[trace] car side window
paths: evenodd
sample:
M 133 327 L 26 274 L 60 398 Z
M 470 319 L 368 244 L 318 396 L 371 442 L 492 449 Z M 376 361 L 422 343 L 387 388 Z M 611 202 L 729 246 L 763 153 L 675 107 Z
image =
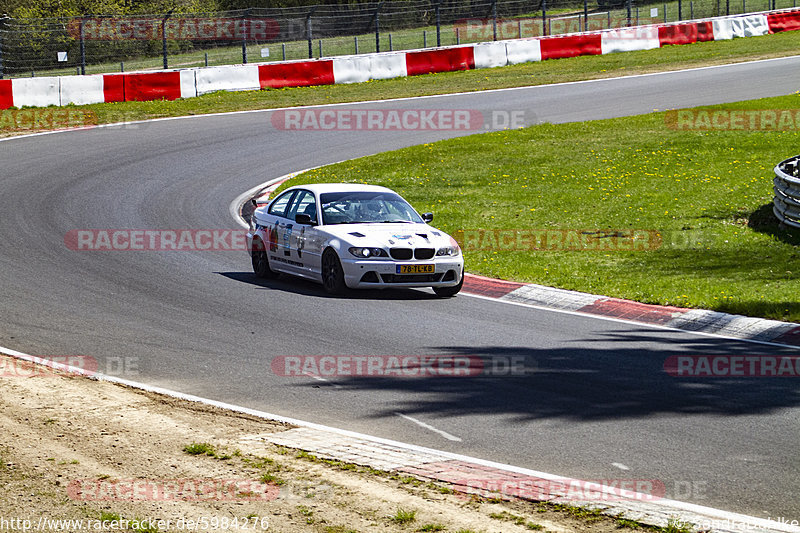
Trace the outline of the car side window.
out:
M 296 191 L 288 191 L 277 198 L 271 205 L 268 212 L 269 214 L 282 217 L 285 217 L 288 205 L 290 201 L 294 195 Z
M 316 221 L 316 204 L 314 195 L 309 191 L 304 191 L 299 192 L 292 203 L 287 216 L 289 219 L 294 220 L 297 214 L 305 214 L 309 215 L 312 221 Z

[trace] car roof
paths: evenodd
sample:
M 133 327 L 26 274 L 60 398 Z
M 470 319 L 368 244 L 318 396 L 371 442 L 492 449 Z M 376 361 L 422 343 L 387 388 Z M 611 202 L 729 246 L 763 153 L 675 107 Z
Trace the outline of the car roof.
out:
M 361 191 L 366 192 L 396 192 L 385 187 L 373 185 L 346 183 L 320 183 L 314 184 L 299 185 L 291 187 L 285 190 L 301 189 L 305 189 L 317 194 L 335 192 L 357 192 Z

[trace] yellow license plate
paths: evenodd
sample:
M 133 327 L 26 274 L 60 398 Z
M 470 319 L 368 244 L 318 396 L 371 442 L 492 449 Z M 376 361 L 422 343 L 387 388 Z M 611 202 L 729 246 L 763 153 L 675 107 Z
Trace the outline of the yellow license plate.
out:
M 435 266 L 432 264 L 424 264 L 420 265 L 397 265 L 396 269 L 397 274 L 427 274 L 435 272 Z

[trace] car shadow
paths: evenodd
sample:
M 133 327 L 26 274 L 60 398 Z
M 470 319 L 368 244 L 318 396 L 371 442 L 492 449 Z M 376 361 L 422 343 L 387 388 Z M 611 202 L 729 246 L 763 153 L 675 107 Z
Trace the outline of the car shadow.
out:
M 407 301 L 418 300 L 438 300 L 443 299 L 436 295 L 429 289 L 395 288 L 374 290 L 366 289 L 349 289 L 345 294 L 340 296 L 328 294 L 321 285 L 302 278 L 285 275 L 272 279 L 258 278 L 253 272 L 215 272 L 231 280 L 251 285 L 260 290 L 277 290 L 290 293 L 325 298 L 354 300 L 403 300 Z
M 373 413 L 374 418 L 390 416 L 399 411 L 412 416 L 455 417 L 484 414 L 524 421 L 553 418 L 578 421 L 646 418 L 663 415 L 703 416 L 738 416 L 768 414 L 800 405 L 800 384 L 797 379 L 773 377 L 681 377 L 668 372 L 670 358 L 677 355 L 714 356 L 722 354 L 746 356 L 773 355 L 797 356 L 797 348 L 775 346 L 763 347 L 723 338 L 703 337 L 672 340 L 670 349 L 653 348 L 653 343 L 671 338 L 672 332 L 655 333 L 650 328 L 610 331 L 585 338 L 579 337 L 563 346 L 540 348 L 521 346 L 451 346 L 433 345 L 423 353 L 464 358 L 474 370 L 460 375 L 400 376 L 401 372 L 383 376 L 325 375 L 326 385 L 345 391 L 380 391 L 412 394 L 398 397 L 392 404 Z M 320 387 L 320 382 L 308 379 L 294 385 L 299 388 Z

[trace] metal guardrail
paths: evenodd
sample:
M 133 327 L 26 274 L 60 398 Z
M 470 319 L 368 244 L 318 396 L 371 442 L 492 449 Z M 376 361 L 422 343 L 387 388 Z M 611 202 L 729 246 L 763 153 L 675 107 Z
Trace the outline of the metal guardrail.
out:
M 775 166 L 773 211 L 780 222 L 789 226 L 800 228 L 800 154 L 783 161 Z

